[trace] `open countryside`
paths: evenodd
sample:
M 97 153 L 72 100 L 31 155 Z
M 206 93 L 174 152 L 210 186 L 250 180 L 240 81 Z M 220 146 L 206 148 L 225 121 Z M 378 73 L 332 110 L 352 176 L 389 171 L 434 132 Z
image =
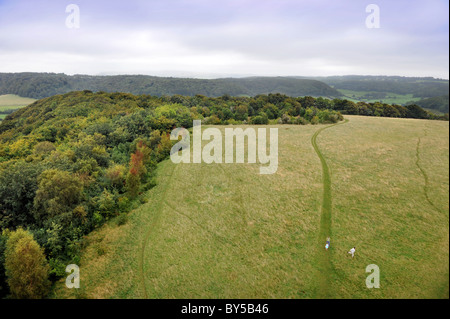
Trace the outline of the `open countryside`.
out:
M 448 122 L 407 119 L 395 119 L 346 116 L 347 121 L 324 129 L 317 126 L 279 126 L 279 169 L 275 175 L 258 175 L 259 164 L 173 164 L 170 160 L 163 162 L 157 169 L 158 185 L 147 193 L 148 202 L 130 213 L 128 223 L 120 227 L 112 221 L 90 235 L 80 263 L 84 274 L 84 286 L 77 291 L 65 289 L 63 280 L 55 284 L 54 298 L 369 298 L 448 298 L 448 179 L 449 149 Z M 315 141 L 328 167 L 331 195 L 331 218 L 327 235 L 331 236 L 331 251 L 324 250 L 325 236 L 321 227 L 323 199 L 323 168 L 311 140 L 318 131 Z M 380 268 L 382 289 L 367 289 L 365 267 L 376 263 Z M 355 245 L 358 254 L 353 260 L 346 252 Z

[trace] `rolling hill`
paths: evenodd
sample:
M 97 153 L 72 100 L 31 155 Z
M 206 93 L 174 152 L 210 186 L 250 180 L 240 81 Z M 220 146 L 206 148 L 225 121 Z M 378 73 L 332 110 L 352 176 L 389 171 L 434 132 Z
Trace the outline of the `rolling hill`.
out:
M 446 95 L 438 96 L 424 99 L 417 101 L 413 102 L 416 104 L 422 107 L 423 108 L 437 111 L 443 113 L 448 113 L 449 111 L 449 96 L 448 94 Z
M 449 81 L 430 77 L 413 77 L 391 76 L 371 76 L 349 75 L 347 76 L 311 77 L 311 78 L 327 84 L 339 91 L 343 98 L 356 102 L 362 101 L 367 102 L 379 102 L 393 104 L 405 105 L 415 103 L 425 108 L 443 113 L 448 113 L 448 97 L 446 103 L 445 98 L 449 93 Z M 294 77 L 302 79 L 307 77 Z M 432 98 L 429 100 L 425 99 Z
M 308 79 L 298 79 L 282 77 L 267 77 L 235 78 L 214 79 L 210 80 L 202 79 L 175 78 L 140 75 L 124 75 L 110 76 L 70 75 L 50 73 L 0 73 L 0 94 L 15 94 L 25 97 L 38 99 L 74 91 L 86 90 L 112 92 L 124 92 L 138 95 L 145 94 L 158 96 L 167 95 L 177 95 L 193 96 L 198 94 L 210 97 L 216 97 L 225 95 L 236 96 L 254 96 L 259 94 L 278 93 L 294 96 L 320 96 L 332 98 L 341 96 L 341 93 L 320 81 Z

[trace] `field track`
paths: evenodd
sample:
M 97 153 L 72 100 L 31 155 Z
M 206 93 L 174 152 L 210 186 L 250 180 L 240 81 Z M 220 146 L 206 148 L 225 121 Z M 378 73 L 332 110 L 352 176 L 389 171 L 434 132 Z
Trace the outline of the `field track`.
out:
M 423 187 L 424 195 L 428 203 L 439 213 L 441 213 L 441 211 L 430 199 L 428 190 L 429 188 L 429 178 L 427 174 L 423 168 L 420 164 L 420 149 L 421 139 L 419 136 L 416 149 L 416 166 L 418 167 L 422 174 L 424 178 L 424 185 Z M 427 132 L 425 132 L 425 136 L 427 136 Z
M 140 255 L 140 266 L 139 268 L 140 272 L 140 276 L 143 292 L 144 298 L 148 300 L 148 294 L 147 294 L 144 265 L 145 253 L 146 248 L 149 240 L 152 234 L 160 219 L 163 206 L 166 201 L 166 195 L 170 184 L 176 169 L 177 165 L 174 165 L 170 175 L 165 185 L 161 196 L 155 208 L 156 213 L 151 223 L 150 224 L 146 234 L 142 243 Z
M 317 143 L 317 137 L 323 130 L 328 129 L 337 125 L 348 123 L 348 119 L 343 122 L 327 126 L 317 130 L 310 140 L 321 162 L 322 168 L 323 198 L 322 203 L 318 243 L 318 248 L 317 255 L 320 277 L 318 281 L 318 289 L 316 298 L 330 298 L 329 288 L 330 286 L 330 275 L 333 270 L 333 266 L 330 257 L 330 252 L 323 249 L 326 238 L 331 237 L 332 233 L 331 220 L 332 222 L 332 203 L 331 182 L 331 178 L 328 165 Z

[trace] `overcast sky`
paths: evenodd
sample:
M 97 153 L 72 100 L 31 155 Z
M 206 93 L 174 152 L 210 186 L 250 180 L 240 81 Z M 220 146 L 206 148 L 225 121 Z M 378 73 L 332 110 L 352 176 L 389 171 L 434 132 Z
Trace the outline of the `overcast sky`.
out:
M 26 0 L 0 0 L 0 72 L 59 72 L 69 74 L 143 74 L 163 76 L 186 76 L 204 78 L 257 75 L 266 76 L 285 76 L 289 75 L 320 76 L 353 74 L 374 75 L 430 76 L 449 79 L 449 0 L 394 1 L 330 0 L 156 0 L 98 1 L 70 0 L 64 1 Z M 366 19 L 372 12 L 365 12 L 369 3 L 379 6 L 379 28 L 367 28 Z M 80 11 L 79 28 L 69 28 L 75 21 L 65 9 L 70 4 L 76 4 Z

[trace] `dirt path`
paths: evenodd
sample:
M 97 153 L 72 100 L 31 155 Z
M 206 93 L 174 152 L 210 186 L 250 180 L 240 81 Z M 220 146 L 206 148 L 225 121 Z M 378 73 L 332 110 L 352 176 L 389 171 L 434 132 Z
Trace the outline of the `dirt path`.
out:
M 424 195 L 428 203 L 439 213 L 441 213 L 441 211 L 432 201 L 429 196 L 429 191 L 428 193 L 429 187 L 429 178 L 427 174 L 423 168 L 420 164 L 420 149 L 421 139 L 419 136 L 416 148 L 416 161 L 415 163 L 421 172 L 424 178 L 424 184 L 423 189 Z M 425 137 L 427 136 L 427 132 L 425 130 Z
M 338 123 L 321 128 L 311 137 L 311 143 L 321 162 L 322 168 L 323 195 L 322 202 L 321 214 L 318 241 L 317 260 L 320 276 L 317 281 L 318 286 L 316 294 L 316 298 L 330 298 L 332 297 L 329 290 L 330 284 L 330 275 L 333 270 L 333 268 L 330 257 L 330 251 L 326 251 L 324 248 L 326 238 L 332 236 L 332 229 L 331 225 L 332 219 L 332 204 L 331 181 L 330 171 L 327 163 L 317 143 L 317 138 L 320 133 L 325 130 L 335 126 L 347 123 L 348 119 L 343 122 Z

